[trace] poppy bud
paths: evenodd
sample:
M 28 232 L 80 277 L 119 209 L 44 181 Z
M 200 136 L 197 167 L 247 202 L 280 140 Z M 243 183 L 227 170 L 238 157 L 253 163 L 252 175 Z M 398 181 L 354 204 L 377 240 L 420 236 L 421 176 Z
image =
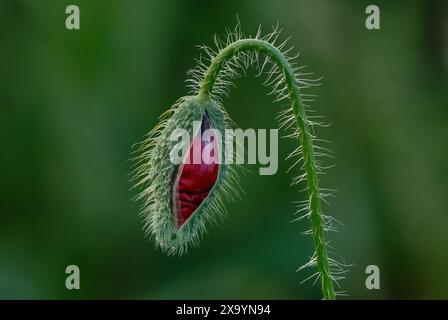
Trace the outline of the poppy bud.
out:
M 153 236 L 162 249 L 172 253 L 183 253 L 191 243 L 197 243 L 200 235 L 205 229 L 206 222 L 210 219 L 214 220 L 224 211 L 221 200 L 222 194 L 229 191 L 229 176 L 232 172 L 224 162 L 225 150 L 225 143 L 221 142 L 229 122 L 226 114 L 218 103 L 210 99 L 200 99 L 196 97 L 183 97 L 164 115 L 161 121 L 141 145 L 140 149 L 141 155 L 137 157 L 138 165 L 134 177 L 142 191 L 137 198 L 143 200 L 142 215 L 144 219 L 145 231 Z M 186 147 L 182 149 L 187 151 L 180 164 L 173 161 L 173 153 L 180 144 L 178 139 L 173 139 L 174 130 L 182 130 L 188 134 L 190 138 Z

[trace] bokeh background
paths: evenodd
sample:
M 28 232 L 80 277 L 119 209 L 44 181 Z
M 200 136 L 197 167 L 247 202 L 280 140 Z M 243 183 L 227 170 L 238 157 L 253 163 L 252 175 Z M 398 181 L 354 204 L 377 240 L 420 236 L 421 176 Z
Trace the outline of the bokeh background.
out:
M 225 27 L 235 27 L 237 14 L 244 32 L 253 35 L 261 22 L 267 32 L 278 21 L 301 55 L 298 61 L 318 76 L 323 76 L 322 86 L 314 90 L 321 97 L 312 105 L 334 125 L 318 131 L 320 138 L 331 140 L 337 166 L 321 179 L 324 186 L 340 190 L 326 211 L 344 223 L 341 233 L 329 235 L 336 252 L 353 265 L 341 287 L 353 298 L 369 299 L 384 298 L 448 299 L 448 96 L 448 9 L 446 1 L 374 1 L 381 9 L 381 31 L 367 31 L 364 25 L 366 1 L 298 1 L 209 1 L 99 0 L 93 1 L 7 0 L 0 3 L 0 299 L 92 298 L 159 299 L 189 298 L 320 299 L 319 285 L 299 284 L 308 274 L 294 271 L 312 255 L 312 240 L 299 234 L 308 228 L 307 222 L 289 223 L 294 218 L 292 201 L 305 199 L 300 187 L 289 188 L 292 176 L 285 172 L 292 163 L 281 160 L 278 175 L 258 176 L 256 164 L 242 179 L 243 201 L 228 202 L 229 215 L 224 224 L 211 226 L 201 245 L 182 257 L 167 257 L 144 237 L 128 179 L 131 146 L 156 124 L 158 116 L 187 91 L 184 80 L 200 51 L 194 45 L 211 44 L 214 33 L 224 35 Z M 239 81 L 224 105 L 241 128 L 275 128 L 278 105 L 273 105 L 266 89 L 251 71 L 247 77 Z M 81 268 L 81 291 L 65 290 L 65 267 L 73 263 Z M 77 3 L 81 11 L 81 30 L 65 30 L 65 6 Z M 365 288 L 365 268 L 372 263 L 381 269 L 381 290 L 370 291 Z M 282 139 L 279 159 L 284 159 L 296 142 Z

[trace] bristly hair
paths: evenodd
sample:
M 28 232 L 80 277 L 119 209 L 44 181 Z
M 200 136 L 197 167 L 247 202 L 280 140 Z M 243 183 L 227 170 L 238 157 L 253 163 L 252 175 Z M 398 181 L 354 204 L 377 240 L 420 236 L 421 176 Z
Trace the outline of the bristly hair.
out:
M 242 34 L 239 20 L 233 30 L 226 29 L 225 41 L 214 35 L 214 47 L 202 45 L 198 47 L 202 50 L 200 57 L 196 61 L 196 67 L 188 71 L 188 78 L 186 82 L 191 94 L 199 94 L 200 86 L 212 61 L 225 47 L 242 39 L 259 39 L 270 43 L 280 50 L 292 67 L 301 93 L 302 102 L 308 115 L 306 121 L 311 130 L 309 134 L 312 139 L 317 171 L 317 175 L 324 175 L 326 170 L 332 167 L 324 164 L 324 158 L 334 158 L 332 151 L 325 145 L 331 142 L 322 139 L 318 139 L 315 135 L 315 127 L 327 127 L 332 125 L 323 121 L 324 116 L 316 115 L 310 104 L 319 97 L 313 93 L 303 93 L 309 89 L 320 85 L 322 78 L 313 78 L 313 73 L 305 71 L 306 66 L 299 66 L 296 61 L 300 54 L 293 55 L 294 47 L 288 45 L 289 38 L 280 41 L 281 30 L 278 24 L 267 35 L 262 35 L 261 24 L 254 36 Z M 264 54 L 258 50 L 238 51 L 227 61 L 223 65 L 216 77 L 214 85 L 210 95 L 213 99 L 221 103 L 229 94 L 231 88 L 235 86 L 234 81 L 245 74 L 250 67 L 255 68 L 257 77 L 265 75 L 264 85 L 270 88 L 268 95 L 274 95 L 274 102 L 282 102 L 283 110 L 278 113 L 279 128 L 283 129 L 288 133 L 283 137 L 298 139 L 302 133 L 295 126 L 296 119 L 290 104 L 283 102 L 289 100 L 289 93 L 283 70 L 276 64 L 270 56 Z M 341 258 L 332 253 L 330 241 L 326 240 L 325 244 L 329 248 L 328 252 L 332 255 L 329 259 L 330 276 L 339 288 L 339 281 L 344 279 L 350 265 L 345 263 Z M 293 164 L 287 171 L 299 166 L 303 173 L 305 162 L 300 145 L 288 155 L 287 160 L 295 159 Z M 294 213 L 300 215 L 293 222 L 310 219 L 310 198 L 298 203 L 298 210 Z M 332 216 L 323 215 L 325 232 L 337 232 L 337 226 L 343 225 Z M 337 190 L 321 188 L 319 197 L 325 204 L 329 205 L 329 198 L 334 197 Z M 310 267 L 316 267 L 316 256 L 314 252 L 307 263 L 300 267 L 298 271 Z M 292 179 L 291 186 L 299 185 L 306 180 L 306 172 Z M 316 272 L 303 281 L 314 279 L 314 283 L 319 281 L 320 273 Z M 302 234 L 313 234 L 311 229 Z M 345 295 L 343 291 L 334 293 L 338 295 Z

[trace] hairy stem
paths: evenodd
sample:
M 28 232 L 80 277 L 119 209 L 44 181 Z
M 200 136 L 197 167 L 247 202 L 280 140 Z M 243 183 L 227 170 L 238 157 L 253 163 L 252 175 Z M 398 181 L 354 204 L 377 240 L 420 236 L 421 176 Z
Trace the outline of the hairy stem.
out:
M 295 76 L 294 71 L 287 59 L 277 47 L 267 41 L 259 39 L 240 39 L 230 44 L 224 48 L 214 57 L 203 78 L 200 84 L 198 96 L 206 99 L 211 93 L 218 74 L 226 62 L 239 52 L 254 50 L 263 53 L 271 58 L 283 72 L 288 88 L 288 92 L 295 118 L 297 127 L 300 131 L 299 140 L 302 148 L 309 200 L 310 219 L 312 226 L 312 233 L 315 250 L 315 255 L 324 299 L 335 299 L 333 283 L 329 268 L 329 261 L 325 237 L 324 222 L 321 205 L 319 184 L 317 174 L 317 167 L 314 153 L 312 137 L 308 123 L 304 106 L 302 102 L 298 81 Z

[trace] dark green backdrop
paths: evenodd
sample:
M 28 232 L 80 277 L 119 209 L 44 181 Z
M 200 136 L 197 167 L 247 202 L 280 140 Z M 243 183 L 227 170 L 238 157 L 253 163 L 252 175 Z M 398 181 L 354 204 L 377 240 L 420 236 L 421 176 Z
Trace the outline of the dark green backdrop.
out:
M 340 190 L 326 211 L 346 224 L 340 233 L 330 235 L 335 251 L 353 265 L 341 287 L 353 298 L 448 298 L 448 175 L 448 117 L 447 100 L 448 68 L 447 1 L 375 1 L 381 9 L 381 31 L 367 31 L 364 26 L 366 1 L 282 1 L 139 1 L 99 0 L 94 1 L 6 0 L 0 4 L 0 298 L 270 298 L 277 299 L 320 298 L 319 286 L 301 282 L 308 274 L 294 271 L 312 254 L 312 240 L 299 234 L 308 228 L 307 222 L 292 223 L 294 207 L 292 201 L 305 199 L 300 187 L 288 188 L 292 176 L 285 173 L 291 163 L 282 160 L 294 146 L 294 141 L 281 140 L 279 174 L 259 177 L 256 166 L 242 180 L 243 200 L 228 204 L 229 215 L 224 224 L 212 226 L 200 245 L 184 257 L 167 257 L 143 237 L 137 204 L 131 201 L 129 174 L 130 147 L 157 123 L 157 116 L 188 91 L 183 83 L 199 52 L 195 45 L 212 43 L 213 33 L 224 34 L 225 26 L 234 27 L 238 14 L 244 32 L 254 34 L 260 22 L 267 31 L 278 21 L 301 55 L 298 61 L 323 79 L 323 85 L 315 91 L 321 98 L 312 105 L 334 125 L 318 132 L 321 138 L 332 140 L 336 166 L 322 178 L 323 185 Z M 232 117 L 242 128 L 275 128 L 278 105 L 273 105 L 259 79 L 250 76 L 240 80 L 225 104 Z M 77 3 L 81 10 L 81 31 L 65 30 L 65 6 Z M 366 265 L 377 264 L 381 271 L 381 290 L 368 292 L 364 285 Z M 65 266 L 75 264 L 81 268 L 81 291 L 65 290 Z

